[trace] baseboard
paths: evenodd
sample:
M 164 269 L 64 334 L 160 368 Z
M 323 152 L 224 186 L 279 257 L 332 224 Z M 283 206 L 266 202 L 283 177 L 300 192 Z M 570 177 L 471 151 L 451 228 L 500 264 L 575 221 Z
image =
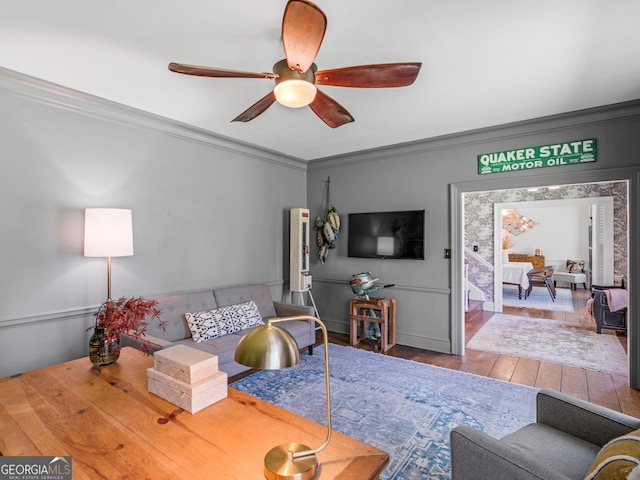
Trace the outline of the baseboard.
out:
M 440 353 L 451 353 L 451 342 L 447 340 L 442 340 L 426 337 L 398 332 L 396 332 L 396 344 L 417 348 L 428 350 Z M 328 319 L 330 320 L 322 320 L 328 331 L 336 333 L 349 334 L 349 325 L 341 321 Z

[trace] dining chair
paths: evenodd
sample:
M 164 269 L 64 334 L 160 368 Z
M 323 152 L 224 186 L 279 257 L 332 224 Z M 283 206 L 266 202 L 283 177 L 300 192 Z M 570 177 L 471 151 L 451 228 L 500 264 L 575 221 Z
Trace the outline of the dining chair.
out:
M 555 267 L 554 265 L 531 269 L 527 274 L 529 282 L 529 286 L 525 292 L 525 300 L 531 294 L 533 286 L 545 287 L 549 293 L 551 298 L 555 303 L 556 295 L 556 289 L 552 277 Z

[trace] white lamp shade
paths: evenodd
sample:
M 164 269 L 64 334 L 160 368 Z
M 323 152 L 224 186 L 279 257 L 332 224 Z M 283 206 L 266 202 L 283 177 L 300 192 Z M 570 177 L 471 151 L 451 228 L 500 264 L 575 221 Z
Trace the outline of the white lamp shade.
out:
M 84 257 L 108 257 L 129 256 L 133 255 L 132 211 L 128 209 L 98 208 L 86 208 L 85 216 Z

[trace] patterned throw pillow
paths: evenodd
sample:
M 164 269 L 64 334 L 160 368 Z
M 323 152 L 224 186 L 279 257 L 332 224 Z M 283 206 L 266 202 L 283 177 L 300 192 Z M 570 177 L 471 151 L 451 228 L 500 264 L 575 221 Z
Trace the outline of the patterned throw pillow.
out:
M 640 479 L 640 430 L 637 430 L 627 435 L 619 437 L 611 441 L 602 448 L 598 454 L 593 464 L 587 473 L 585 480 L 601 480 Z
M 640 429 L 627 435 L 613 439 L 601 449 L 591 467 L 587 473 L 585 480 L 611 480 L 634 479 L 640 479 Z
M 567 272 L 572 273 L 583 273 L 585 261 L 579 261 L 567 260 L 566 267 Z
M 222 307 L 214 310 L 194 313 L 184 313 L 194 341 L 199 343 L 207 340 L 264 324 L 262 318 L 254 301 L 250 301 L 239 304 Z

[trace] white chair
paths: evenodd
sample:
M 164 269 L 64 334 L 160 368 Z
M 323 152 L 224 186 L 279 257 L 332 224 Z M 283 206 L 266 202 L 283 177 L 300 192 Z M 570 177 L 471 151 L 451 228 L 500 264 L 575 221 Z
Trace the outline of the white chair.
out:
M 557 282 L 562 282 L 569 283 L 572 290 L 577 290 L 577 284 L 583 284 L 584 288 L 587 289 L 587 276 L 583 269 L 580 269 L 580 271 L 569 271 L 570 265 L 577 262 L 567 261 L 567 264 L 564 271 L 563 271 L 558 268 L 554 271 L 552 278 L 555 286 L 557 286 Z

